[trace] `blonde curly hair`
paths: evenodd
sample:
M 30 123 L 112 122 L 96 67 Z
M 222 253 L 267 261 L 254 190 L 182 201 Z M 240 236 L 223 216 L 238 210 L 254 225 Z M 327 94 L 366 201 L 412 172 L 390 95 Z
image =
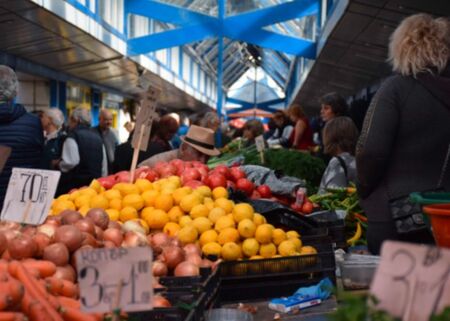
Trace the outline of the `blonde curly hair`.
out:
M 389 56 L 388 60 L 392 65 L 394 71 L 406 76 L 411 75 L 415 77 L 418 73 L 435 71 L 442 72 L 448 63 L 450 56 L 450 21 L 445 18 L 434 18 L 428 14 L 416 14 L 404 19 L 391 36 L 389 47 Z

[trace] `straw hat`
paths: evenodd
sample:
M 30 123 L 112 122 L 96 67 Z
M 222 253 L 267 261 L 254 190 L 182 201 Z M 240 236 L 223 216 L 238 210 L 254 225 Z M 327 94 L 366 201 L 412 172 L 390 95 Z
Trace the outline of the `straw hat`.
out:
M 205 155 L 216 156 L 220 154 L 219 150 L 215 148 L 214 131 L 208 128 L 200 127 L 195 125 L 191 125 L 187 133 L 184 137 L 181 137 L 181 140 L 185 143 L 189 145 Z

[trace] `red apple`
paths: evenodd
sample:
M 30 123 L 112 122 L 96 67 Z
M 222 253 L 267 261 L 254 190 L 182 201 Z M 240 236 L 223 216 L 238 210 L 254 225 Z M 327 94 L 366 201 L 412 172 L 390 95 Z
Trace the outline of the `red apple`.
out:
M 202 186 L 206 185 L 201 182 L 196 180 L 190 180 L 192 181 L 187 181 L 187 182 L 183 184 L 183 186 L 187 186 L 193 188 L 191 189 L 195 189 L 201 186 Z
M 270 187 L 267 185 L 261 185 L 257 187 L 257 191 L 258 191 L 262 198 L 268 198 L 272 197 L 272 193 Z
M 240 179 L 245 178 L 246 178 L 246 175 L 244 171 L 243 171 L 238 167 L 232 167 L 230 170 L 230 175 L 232 179 L 236 182 Z
M 212 171 L 214 172 L 222 175 L 227 178 L 229 177 L 229 170 L 227 166 L 223 165 L 219 165 Z
M 105 188 L 106 189 L 111 189 L 114 185 L 116 182 L 116 180 L 115 175 L 109 175 L 111 176 L 102 177 L 97 179 L 101 186 Z
M 252 195 L 253 191 L 255 187 L 253 183 L 247 179 L 245 178 L 241 178 L 236 182 L 236 186 L 237 190 L 240 190 L 244 192 L 248 196 Z
M 206 178 L 207 184 L 211 189 L 221 186 L 226 188 L 227 184 L 227 182 L 225 176 L 215 173 Z
M 182 181 L 183 183 L 186 182 L 193 180 L 199 180 L 201 179 L 201 175 L 197 169 L 193 168 L 189 168 L 185 169 L 181 176 Z
M 119 182 L 129 183 L 130 178 L 130 174 L 129 171 L 122 171 L 115 174 L 115 183 L 121 183 Z
M 145 178 L 151 182 L 152 182 L 158 179 L 158 175 L 154 170 L 150 169 L 149 169 L 146 174 Z

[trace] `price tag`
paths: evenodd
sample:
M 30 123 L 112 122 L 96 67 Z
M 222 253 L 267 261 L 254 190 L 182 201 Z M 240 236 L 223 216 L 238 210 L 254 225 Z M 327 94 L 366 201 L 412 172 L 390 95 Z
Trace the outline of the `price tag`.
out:
M 135 129 L 132 140 L 132 146 L 134 149 L 138 149 L 142 151 L 146 151 L 148 147 L 148 143 L 152 125 L 153 120 L 158 117 L 155 112 L 158 98 L 160 94 L 160 90 L 156 88 L 150 88 L 142 101 L 141 107 L 136 118 L 136 122 Z
M 60 176 L 60 172 L 47 170 L 19 168 L 13 168 L 7 190 L 1 215 L 1 220 L 11 221 L 35 225 L 42 224 L 48 215 L 56 190 Z
M 11 153 L 11 148 L 6 146 L 0 146 L 0 173 L 1 173 Z
M 142 311 L 152 309 L 152 299 L 153 295 L 152 278 L 152 250 L 148 247 L 139 247 L 135 248 L 108 248 L 89 250 L 81 250 L 76 253 L 76 257 L 78 276 L 78 280 L 80 288 L 80 298 L 82 310 L 89 313 L 94 312 L 104 313 L 119 308 L 123 311 L 130 312 Z
M 262 135 L 260 135 L 256 137 L 255 140 L 256 147 L 258 152 L 260 152 L 264 151 L 265 147 L 265 143 L 264 139 Z
M 370 289 L 371 293 L 379 300 L 377 308 L 384 310 L 392 315 L 405 321 L 428 321 L 431 315 L 441 313 L 443 309 L 450 306 L 450 250 L 431 246 L 416 245 L 407 243 L 388 241 L 383 244 L 380 263 Z

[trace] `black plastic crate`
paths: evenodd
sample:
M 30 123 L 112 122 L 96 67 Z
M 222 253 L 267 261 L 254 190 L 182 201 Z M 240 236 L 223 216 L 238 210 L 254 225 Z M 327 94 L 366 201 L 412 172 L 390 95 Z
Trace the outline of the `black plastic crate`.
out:
M 310 218 L 317 222 L 321 228 L 328 228 L 328 234 L 336 248 L 341 248 L 346 249 L 347 245 L 345 231 L 345 222 L 343 219 L 339 219 L 335 211 L 320 211 L 313 214 Z

